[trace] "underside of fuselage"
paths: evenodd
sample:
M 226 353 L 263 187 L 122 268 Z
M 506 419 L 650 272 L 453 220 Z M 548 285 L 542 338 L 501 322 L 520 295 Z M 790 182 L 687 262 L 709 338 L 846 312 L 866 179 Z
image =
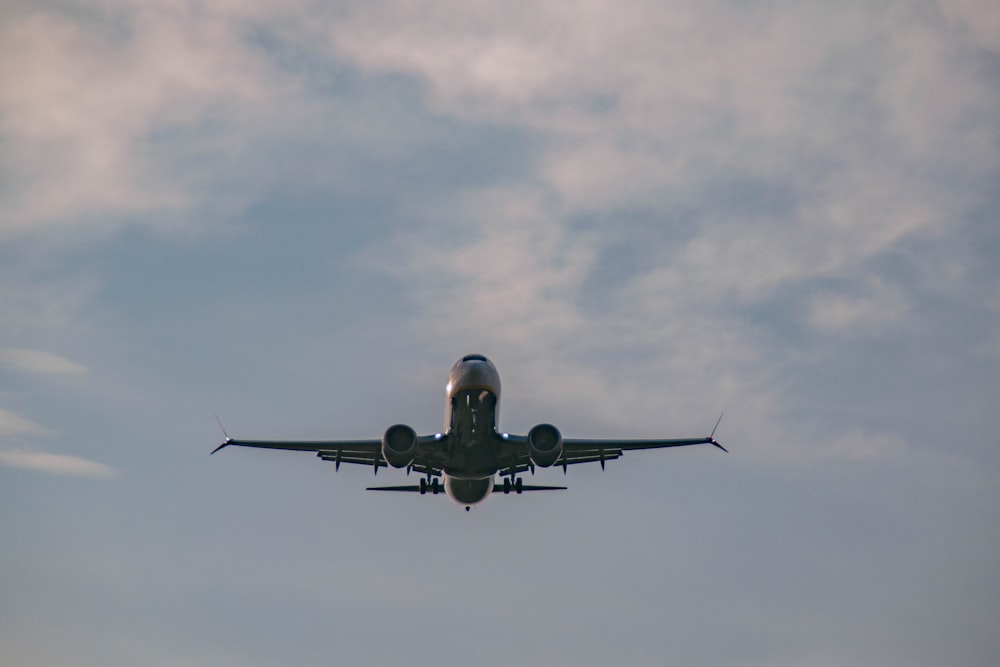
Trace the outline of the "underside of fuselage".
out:
M 448 454 L 443 470 L 445 492 L 457 503 L 468 506 L 481 502 L 492 493 L 495 475 L 499 468 L 498 456 L 500 437 L 496 430 L 496 408 L 498 403 L 496 395 L 490 389 L 472 388 L 457 391 L 450 397 L 451 407 L 451 427 L 448 433 Z
M 444 486 L 446 494 L 455 502 L 466 507 L 470 507 L 483 501 L 493 492 L 494 484 L 494 479 L 493 475 L 483 478 L 460 479 L 446 474 Z
M 445 491 L 452 500 L 467 507 L 481 502 L 493 492 L 494 476 L 500 468 L 498 457 L 501 439 L 497 431 L 497 419 L 500 389 L 499 375 L 492 363 L 480 355 L 468 355 L 452 366 L 447 387 L 446 421 L 448 452 L 443 471 Z

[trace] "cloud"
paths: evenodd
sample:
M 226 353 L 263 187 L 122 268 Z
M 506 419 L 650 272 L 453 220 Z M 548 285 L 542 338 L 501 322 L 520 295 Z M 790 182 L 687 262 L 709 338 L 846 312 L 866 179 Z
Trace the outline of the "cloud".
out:
M 52 474 L 99 478 L 114 478 L 119 472 L 110 466 L 79 457 L 0 445 L 0 465 L 16 468 L 33 470 Z M 0 437 L 8 438 L 22 436 L 42 436 L 51 434 L 50 430 L 30 420 L 10 411 L 0 408 Z
M 298 136 L 313 123 L 305 119 L 313 110 L 294 77 L 281 69 L 275 59 L 250 38 L 254 25 L 268 25 L 273 15 L 253 7 L 208 8 L 180 3 L 138 3 L 118 1 L 76 14 L 42 7 L 11 14 L 0 29 L 0 77 L 9 83 L 0 90 L 0 132 L 5 148 L 0 168 L 6 176 L 3 191 L 6 212 L 0 228 L 0 236 L 17 238 L 54 230 L 71 231 L 82 237 L 97 237 L 122 226 L 135 224 L 183 227 L 190 212 L 232 213 L 247 205 L 246 191 L 218 185 L 220 174 L 249 173 L 241 157 L 245 143 L 255 137 Z
M 25 372 L 53 375 L 80 375 L 87 371 L 86 367 L 63 357 L 40 350 L 17 348 L 0 349 L 0 363 Z
M 311 137 L 354 165 L 361 154 L 398 150 L 407 140 L 369 111 L 360 118 L 331 90 L 345 58 L 369 74 L 407 74 L 425 83 L 435 112 L 463 121 L 520 126 L 540 133 L 538 171 L 524 176 L 559 196 L 563 215 L 641 206 L 661 211 L 688 202 L 721 178 L 753 176 L 758 183 L 781 183 L 794 195 L 817 193 L 800 211 L 821 226 L 837 215 L 879 221 L 842 239 L 848 245 L 879 234 L 884 225 L 907 232 L 938 221 L 910 179 L 897 179 L 901 158 L 916 155 L 945 175 L 994 163 L 992 113 L 998 96 L 968 60 L 962 37 L 986 6 L 967 0 L 943 22 L 932 12 L 883 12 L 881 8 L 751 5 L 737 12 L 727 3 L 603 3 L 523 3 L 513 12 L 482 3 L 374 2 L 330 13 L 288 7 L 110 3 L 84 17 L 44 10 L 25 12 L 6 22 L 0 42 L 0 75 L 12 84 L 0 91 L 0 133 L 4 137 L 9 210 L 0 234 L 16 235 L 67 226 L 96 233 L 125 224 L 182 224 L 194 209 L 221 219 L 248 206 L 276 180 L 331 171 L 343 178 L 352 168 L 310 168 L 306 158 L 250 167 L 248 146 L 269 147 Z M 891 210 L 914 196 L 917 216 Z M 359 151 L 343 150 L 348 133 L 364 147 Z M 234 188 L 222 172 L 248 185 Z
M 854 5 L 848 10 L 834 5 L 697 3 L 628 3 L 523 4 L 504 16 L 488 3 L 429 4 L 388 0 L 352 9 L 330 28 L 336 52 L 369 72 L 410 75 L 425 83 L 433 112 L 461 121 L 524 127 L 534 139 L 531 166 L 516 183 L 453 193 L 397 237 L 391 274 L 398 277 L 417 306 L 411 329 L 452 347 L 466 341 L 522 359 L 532 397 L 555 405 L 588 405 L 588 416 L 631 425 L 684 420 L 711 404 L 740 405 L 746 427 L 761 439 L 803 436 L 781 428 L 789 375 L 809 372 L 808 353 L 829 338 L 859 333 L 872 342 L 889 334 L 928 297 L 927 286 L 907 278 L 916 267 L 958 262 L 940 240 L 954 236 L 985 203 L 997 173 L 998 93 L 978 51 L 984 31 L 971 43 L 968 22 L 986 15 L 985 5 L 965 4 L 945 18 L 934 3 Z M 837 444 L 802 456 L 881 457 L 894 450 L 890 441 L 842 436 Z
M 33 435 L 42 435 L 48 433 L 48 430 L 36 423 L 13 412 L 0 408 L 0 436 Z
M 563 215 L 643 208 L 667 212 L 674 206 L 710 204 L 711 189 L 736 178 L 787 193 L 794 209 L 780 212 L 783 220 L 762 220 L 766 236 L 806 237 L 817 231 L 816 245 L 827 249 L 820 270 L 848 254 L 860 259 L 909 233 L 945 224 L 945 216 L 961 203 L 952 187 L 926 181 L 938 174 L 973 174 L 997 164 L 990 147 L 998 132 L 990 111 L 1000 99 L 986 76 L 975 67 L 959 33 L 936 19 L 934 12 L 885 12 L 877 8 L 751 5 L 738 13 L 725 3 L 629 3 L 628 9 L 602 2 L 538 7 L 527 2 L 509 18 L 483 2 L 448 6 L 392 1 L 367 4 L 331 27 L 337 51 L 374 71 L 409 73 L 428 83 L 436 111 L 465 119 L 523 125 L 542 133 L 537 179 L 559 196 Z M 740 211 L 713 206 L 702 225 L 733 231 Z M 791 248 L 800 264 L 814 266 L 818 247 Z M 759 269 L 774 264 L 771 257 L 757 253 Z
M 1000 18 L 991 0 L 940 0 L 935 4 L 945 17 L 957 25 L 969 35 L 974 42 L 984 49 L 989 50 L 995 53 L 1000 53 Z
M 8 467 L 31 470 L 50 474 L 105 479 L 109 479 L 118 476 L 118 470 L 107 465 L 79 457 L 45 452 L 20 449 L 0 449 L 0 464 Z
M 420 151 L 419 132 L 394 120 L 432 117 L 444 127 L 507 128 L 529 137 L 524 146 L 498 149 L 525 152 L 522 171 L 499 182 L 453 184 L 390 200 L 407 215 L 390 241 L 379 239 L 357 265 L 381 268 L 401 284 L 413 318 L 401 324 L 431 347 L 472 349 L 519 358 L 532 395 L 591 407 L 606 420 L 683 419 L 708 405 L 742 403 L 766 433 L 785 391 L 779 379 L 799 362 L 788 341 L 797 327 L 800 347 L 852 331 L 877 339 L 920 304 L 921 284 L 903 279 L 885 258 L 903 256 L 916 239 L 925 246 L 913 263 L 938 267 L 947 259 L 934 241 L 958 232 L 996 178 L 999 94 L 980 57 L 991 44 L 987 5 L 970 0 L 945 7 L 929 3 L 838 6 L 794 3 L 648 2 L 521 3 L 501 10 L 486 2 L 434 3 L 387 0 L 337 9 L 113 2 L 88 15 L 31 10 L 5 23 L 0 43 L 0 75 L 14 83 L 0 90 L 0 126 L 13 179 L 2 193 L 11 210 L 0 235 L 46 234 L 56 229 L 98 234 L 128 224 L 199 225 L 201 220 L 230 221 L 280 182 L 362 189 L 359 165 L 376 155 L 394 164 Z M 418 89 L 400 117 L 363 98 L 379 86 Z M 670 392 L 669 416 L 651 385 Z
M 490 188 L 466 194 L 448 203 L 448 218 L 439 218 L 436 223 L 400 233 L 392 252 L 373 255 L 370 259 L 386 271 L 407 280 L 427 266 L 443 267 L 426 273 L 414 286 L 414 295 L 421 303 L 429 320 L 440 323 L 440 330 L 428 331 L 432 336 L 456 325 L 464 336 L 483 329 L 493 332 L 497 338 L 516 344 L 526 343 L 544 331 L 572 332 L 582 323 L 573 306 L 574 296 L 594 261 L 592 243 L 582 235 L 572 235 L 560 225 L 553 223 L 554 212 L 539 191 L 526 188 Z M 452 309 L 480 314 L 476 321 L 452 322 L 444 316 Z
M 899 288 L 873 278 L 859 294 L 834 293 L 830 294 L 821 293 L 814 296 L 811 301 L 807 318 L 810 325 L 820 331 L 827 333 L 862 333 L 881 332 L 883 327 L 899 323 L 907 311 L 907 306 Z

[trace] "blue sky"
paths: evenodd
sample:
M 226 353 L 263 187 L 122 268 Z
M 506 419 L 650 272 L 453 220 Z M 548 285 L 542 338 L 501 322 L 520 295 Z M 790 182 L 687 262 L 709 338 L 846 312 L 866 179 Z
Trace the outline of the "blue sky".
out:
M 885 2 L 484 3 L 107 2 L 15 3 L 0 10 L 0 584 L 0 663 L 16 665 L 335 665 L 523 663 L 804 667 L 994 665 L 1000 649 L 993 621 L 1000 613 L 998 451 L 1000 376 L 1000 122 L 1000 15 L 988 0 Z M 724 408 L 720 437 L 733 454 L 697 449 L 628 455 L 608 466 L 570 470 L 565 493 L 493 499 L 468 514 L 440 498 L 373 497 L 370 470 L 327 466 L 306 455 L 238 450 L 207 457 L 220 438 L 213 413 L 243 437 L 373 438 L 398 421 L 427 433 L 440 429 L 446 369 L 468 351 L 490 355 L 504 379 L 501 426 L 516 433 L 547 420 L 570 436 L 670 437 L 704 434 Z M 562 471 L 543 471 L 536 481 L 561 483 Z

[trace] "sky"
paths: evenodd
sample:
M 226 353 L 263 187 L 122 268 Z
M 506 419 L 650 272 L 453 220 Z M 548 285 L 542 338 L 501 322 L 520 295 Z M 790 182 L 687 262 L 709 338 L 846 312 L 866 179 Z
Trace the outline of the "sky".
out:
M 511 664 L 745 667 L 994 666 L 1000 653 L 1000 453 L 1000 12 L 991 0 L 664 2 L 179 1 L 11 2 L 0 9 L 0 665 L 311 666 Z M 731 454 L 706 447 L 628 454 L 608 465 L 539 471 L 533 482 L 568 485 L 567 492 L 493 498 L 468 513 L 443 498 L 370 494 L 371 470 L 323 463 L 306 454 L 245 450 L 208 454 L 221 439 L 216 413 L 231 435 L 248 438 L 375 438 L 396 422 L 428 434 L 440 430 L 447 368 L 469 352 L 489 355 L 502 376 L 501 429 L 516 433 L 550 421 L 568 437 L 702 437 L 725 410 L 717 435 Z M 403 483 L 404 472 L 384 469 L 375 482 Z

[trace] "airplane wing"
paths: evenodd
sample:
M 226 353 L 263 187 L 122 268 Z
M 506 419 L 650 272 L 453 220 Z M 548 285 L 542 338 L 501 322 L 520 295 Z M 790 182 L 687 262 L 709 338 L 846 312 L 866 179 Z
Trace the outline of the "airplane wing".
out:
M 591 439 L 564 439 L 563 444 L 563 454 L 554 465 L 561 466 L 597 461 L 602 462 L 619 458 L 624 451 L 666 448 L 706 444 L 710 444 L 724 451 L 729 452 L 711 436 L 701 438 L 667 439 L 613 440 Z
M 235 439 L 227 436 L 224 442 L 215 449 L 212 454 L 228 446 L 237 446 L 296 451 L 316 452 L 317 457 L 322 460 L 334 462 L 337 470 L 342 463 L 365 465 L 372 467 L 377 475 L 379 468 L 388 465 L 382 453 L 382 439 L 315 441 L 283 441 Z M 415 458 L 409 469 L 425 474 L 440 475 L 442 471 L 445 436 L 438 434 L 418 437 Z
M 570 465 L 593 462 L 600 462 L 603 469 L 606 461 L 620 458 L 624 451 L 667 448 L 708 444 L 728 453 L 727 449 L 714 439 L 714 428 L 711 435 L 697 438 L 661 439 L 563 439 L 562 453 L 552 466 L 565 469 Z M 526 436 L 507 435 L 505 440 L 513 446 L 508 449 L 509 453 L 504 462 L 504 474 L 514 474 L 534 468 L 528 449 Z

